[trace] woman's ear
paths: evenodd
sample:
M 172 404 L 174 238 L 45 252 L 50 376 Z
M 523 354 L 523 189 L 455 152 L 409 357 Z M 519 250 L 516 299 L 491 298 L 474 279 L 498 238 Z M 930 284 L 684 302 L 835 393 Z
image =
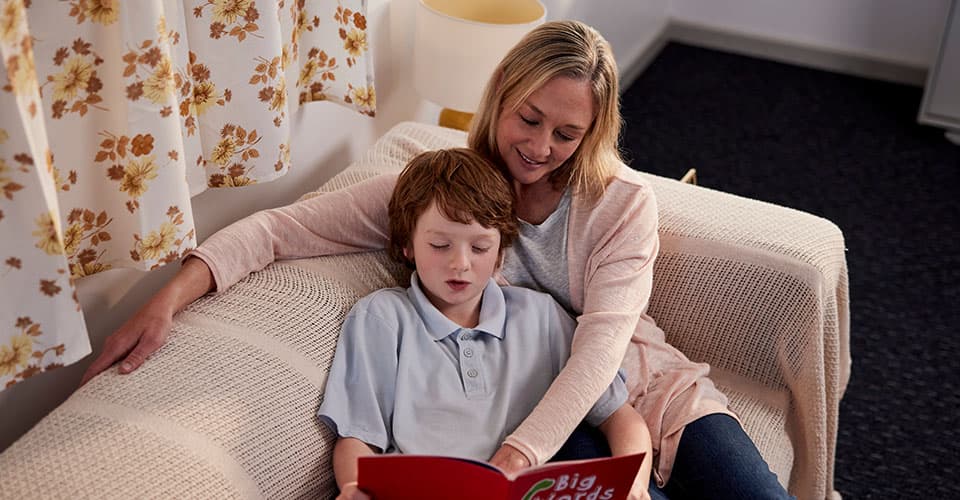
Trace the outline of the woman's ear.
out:
M 492 78 L 494 82 L 494 88 L 498 93 L 503 82 L 503 69 L 498 68 Z

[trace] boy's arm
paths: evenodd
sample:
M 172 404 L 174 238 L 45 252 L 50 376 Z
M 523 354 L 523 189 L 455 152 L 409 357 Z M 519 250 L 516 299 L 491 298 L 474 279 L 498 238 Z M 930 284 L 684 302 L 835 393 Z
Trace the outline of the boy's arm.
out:
M 370 497 L 357 488 L 358 464 L 358 459 L 363 456 L 369 456 L 377 453 L 371 446 L 358 439 L 349 437 L 341 437 L 336 442 L 333 455 L 333 464 L 336 482 L 341 493 L 338 499 L 357 499 Z
M 642 452 L 646 453 L 630 493 L 630 499 L 649 499 L 649 486 L 653 455 L 651 438 L 646 423 L 638 412 L 628 404 L 623 404 L 598 427 L 607 439 L 613 456 L 627 455 Z
M 399 343 L 400 328 L 395 321 L 392 326 L 372 311 L 377 305 L 389 300 L 390 294 L 374 292 L 356 303 L 345 319 L 324 389 L 323 399 L 317 412 L 319 419 L 339 437 L 334 447 L 333 464 L 336 481 L 341 491 L 340 500 L 370 498 L 357 488 L 357 458 L 377 453 L 389 447 L 391 419 L 398 361 L 397 355 Z

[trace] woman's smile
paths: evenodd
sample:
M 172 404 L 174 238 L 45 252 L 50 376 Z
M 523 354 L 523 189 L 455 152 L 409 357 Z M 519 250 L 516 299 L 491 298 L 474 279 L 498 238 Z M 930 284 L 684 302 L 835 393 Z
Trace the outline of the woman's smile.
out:
M 535 168 L 539 167 L 545 163 L 545 161 L 538 161 L 531 158 L 524 154 L 518 149 L 517 151 L 522 160 L 531 166 Z
M 517 108 L 504 107 L 500 116 L 497 129 L 497 147 L 513 181 L 526 185 L 548 182 L 549 174 L 562 166 L 576 151 L 594 118 L 595 108 L 591 86 L 587 81 L 558 75 L 535 91 Z

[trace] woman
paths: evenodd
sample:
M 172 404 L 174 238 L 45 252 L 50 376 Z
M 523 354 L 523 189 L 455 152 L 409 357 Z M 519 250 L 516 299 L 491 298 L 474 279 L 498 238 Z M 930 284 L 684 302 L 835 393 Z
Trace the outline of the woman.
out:
M 708 376 L 709 366 L 692 362 L 666 342 L 663 333 L 646 312 L 652 287 L 652 270 L 658 247 L 656 199 L 648 183 L 621 162 L 617 148 L 620 125 L 617 70 L 610 46 L 595 30 L 577 21 L 548 22 L 534 29 L 504 57 L 488 84 L 468 138 L 469 146 L 491 159 L 513 184 L 522 234 L 506 257 L 502 275 L 505 282 L 547 291 L 579 318 L 570 358 L 537 407 L 490 460 L 508 471 L 542 463 L 555 454 L 623 365 L 634 404 L 649 426 L 656 456 L 650 490 L 652 498 L 779 498 L 787 495 Z M 108 340 L 103 353 L 89 368 L 84 381 L 121 359 L 120 373 L 129 373 L 165 342 L 174 313 L 208 291 L 221 290 L 275 260 L 385 248 L 388 241 L 387 204 L 397 176 L 383 175 L 340 191 L 247 217 L 212 236 L 190 255 L 179 274 Z

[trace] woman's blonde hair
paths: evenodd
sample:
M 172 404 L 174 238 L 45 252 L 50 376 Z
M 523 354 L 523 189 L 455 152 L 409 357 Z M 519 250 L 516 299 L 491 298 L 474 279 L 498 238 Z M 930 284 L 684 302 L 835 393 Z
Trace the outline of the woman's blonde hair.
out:
M 515 112 L 531 94 L 555 77 L 561 76 L 590 82 L 597 114 L 579 146 L 563 166 L 552 173 L 549 179 L 558 187 L 571 186 L 579 194 L 595 202 L 600 198 L 621 159 L 618 148 L 618 143 L 621 126 L 617 67 L 610 45 L 594 28 L 577 21 L 565 20 L 546 22 L 533 29 L 511 49 L 497 67 L 487 84 L 469 133 L 468 142 L 470 147 L 503 166 L 496 139 L 496 127 L 502 111 L 507 108 Z
M 519 227 L 514 207 L 512 189 L 501 173 L 484 157 L 474 150 L 463 148 L 453 148 L 422 152 L 410 160 L 400 175 L 388 205 L 389 229 L 390 239 L 387 252 L 396 260 L 414 268 L 414 263 L 404 255 L 404 249 L 409 247 L 419 218 L 432 202 L 436 203 L 441 214 L 449 220 L 466 224 L 475 221 L 484 227 L 496 229 L 500 234 L 500 246 L 497 254 L 502 258 L 504 249 L 510 246 L 518 235 Z

